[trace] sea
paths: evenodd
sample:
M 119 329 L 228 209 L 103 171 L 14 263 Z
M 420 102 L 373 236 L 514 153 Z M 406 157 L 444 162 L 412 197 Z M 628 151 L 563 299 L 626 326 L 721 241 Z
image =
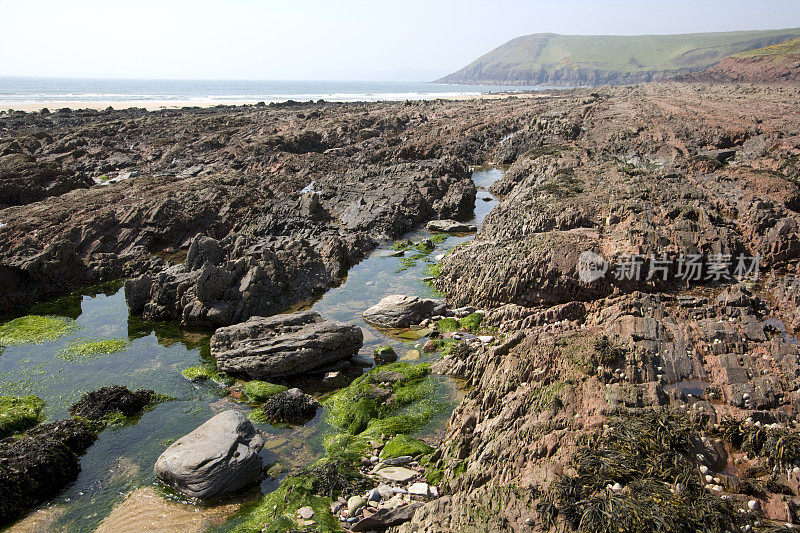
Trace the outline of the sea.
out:
M 188 105 L 212 105 L 219 104 L 298 101 L 395 101 L 433 99 L 445 97 L 472 96 L 501 92 L 516 92 L 545 89 L 541 87 L 474 85 L 452 85 L 407 81 L 301 81 L 185 80 L 116 79 L 0 77 L 0 109 L 39 105 L 46 107 L 53 104 L 122 102 L 147 104 L 173 102 Z

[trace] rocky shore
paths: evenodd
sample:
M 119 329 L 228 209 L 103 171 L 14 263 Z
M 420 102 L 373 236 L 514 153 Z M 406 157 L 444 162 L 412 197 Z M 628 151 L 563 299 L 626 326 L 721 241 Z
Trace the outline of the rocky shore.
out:
M 335 530 L 454 531 L 638 531 L 760 531 L 800 524 L 800 481 L 798 264 L 800 257 L 800 122 L 796 106 L 800 91 L 792 86 L 665 84 L 545 93 L 541 98 L 362 104 L 314 103 L 166 111 L 77 111 L 0 115 L 0 181 L 7 185 L 0 217 L 0 312 L 15 312 L 26 304 L 103 280 L 124 278 L 128 309 L 143 318 L 217 329 L 209 344 L 217 370 L 248 381 L 226 386 L 232 399 L 256 405 L 250 413 L 289 426 L 319 415 L 330 428 L 320 461 L 280 475 L 279 488 L 240 510 L 224 527 L 236 531 Z M 380 242 L 433 222 L 431 231 L 478 232 L 431 265 L 429 280 L 443 300 L 394 293 L 357 310 L 374 328 L 416 333 L 414 350 L 400 358 L 391 348 L 375 349 L 375 368 L 356 378 L 338 373 L 337 364 L 357 360 L 367 330 L 298 309 L 336 285 Z M 237 492 L 272 474 L 262 471 L 262 435 L 239 411 L 226 410 L 166 448 L 154 470 L 161 481 L 192 498 Z M 110 411 L 126 417 L 156 399 L 151 392 L 108 387 L 85 396 L 72 413 L 102 422 Z M 490 189 L 500 201 L 479 229 L 468 224 L 477 195 L 468 167 L 490 161 L 505 165 L 505 174 Z M 449 408 L 437 374 L 454 377 L 464 390 L 443 435 L 419 440 L 413 434 Z M 309 372 L 323 372 L 331 393 L 318 397 L 271 381 Z M 75 449 L 64 450 L 72 465 L 94 438 L 95 425 Z M 30 438 L 0 440 L 2 450 L 29 445 Z M 51 492 L 4 514 L 7 521 Z M 433 365 L 414 363 L 421 354 L 437 354 Z M 38 413 L 12 433 L 36 426 Z

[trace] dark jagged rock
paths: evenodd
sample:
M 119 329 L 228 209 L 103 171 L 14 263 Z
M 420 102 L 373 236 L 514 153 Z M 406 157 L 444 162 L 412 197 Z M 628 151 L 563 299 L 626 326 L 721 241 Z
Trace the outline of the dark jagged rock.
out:
M 317 312 L 303 311 L 265 318 L 256 316 L 243 323 L 217 329 L 210 341 L 211 351 L 220 370 L 235 375 L 244 375 L 252 379 L 267 379 L 301 374 L 350 357 L 358 352 L 363 342 L 363 333 L 359 327 L 323 319 Z
M 76 479 L 80 470 L 80 457 L 98 436 L 80 422 L 75 420 L 63 420 L 58 422 L 43 424 L 32 429 L 19 439 L 9 438 L 0 440 L 0 526 L 8 524 L 19 517 L 27 510 L 51 498 Z
M 379 510 L 371 516 L 363 519 L 358 522 L 352 527 L 352 531 L 360 532 L 377 530 L 381 531 L 389 528 L 398 526 L 410 520 L 421 504 L 415 502 L 392 509 L 385 508 Z
M 298 423 L 306 421 L 313 417 L 321 404 L 314 398 L 303 393 L 298 388 L 294 388 L 269 397 L 260 409 L 264 416 L 271 421 L 279 423 Z
M 93 185 L 93 181 L 83 174 L 67 171 L 55 162 L 39 162 L 33 157 L 24 153 L 8 153 L 11 148 L 6 147 L 5 151 L 7 155 L 0 154 L 0 209 L 7 207 L 26 205 L 53 196 L 58 196 L 76 189 L 86 189 Z
M 260 480 L 262 476 L 263 462 L 258 453 L 264 445 L 263 438 L 251 421 L 237 411 L 229 410 L 218 414 L 190 433 L 182 437 L 168 447 L 157 460 L 154 471 L 158 479 L 187 496 L 195 498 L 221 497 L 244 489 Z
M 101 420 L 109 415 L 117 413 L 127 417 L 141 414 L 142 410 L 151 403 L 155 392 L 151 390 L 141 390 L 133 392 L 123 386 L 108 386 L 86 394 L 76 403 L 70 407 L 69 411 L 72 415 L 91 420 Z

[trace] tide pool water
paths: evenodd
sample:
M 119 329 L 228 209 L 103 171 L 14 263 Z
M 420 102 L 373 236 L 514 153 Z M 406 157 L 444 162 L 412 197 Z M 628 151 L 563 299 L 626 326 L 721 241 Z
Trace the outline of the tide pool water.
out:
M 68 417 L 67 409 L 85 393 L 109 385 L 124 385 L 132 389 L 147 389 L 176 398 L 145 412 L 134 424 L 106 429 L 81 459 L 82 470 L 77 481 L 41 508 L 53 514 L 52 531 L 92 531 L 134 489 L 155 485 L 152 466 L 167 446 L 220 411 L 233 408 L 249 411 L 251 406 L 231 399 L 224 388 L 213 382 L 194 383 L 182 377 L 182 369 L 212 361 L 208 345 L 211 331 L 189 331 L 170 323 L 148 323 L 128 314 L 123 290 L 119 285 L 34 306 L 32 313 L 57 315 L 73 321 L 64 336 L 39 343 L 4 346 L 0 352 L 0 395 L 37 395 L 46 402 L 44 413 L 47 422 Z M 403 257 L 390 257 L 394 243 L 384 243 L 350 271 L 345 282 L 327 293 L 310 308 L 329 318 L 358 325 L 364 329 L 365 343 L 361 353 L 371 356 L 375 347 L 391 344 L 401 358 L 420 344 L 414 335 L 390 335 L 372 328 L 361 319 L 361 312 L 389 294 L 408 294 L 426 297 L 438 296 L 424 279 L 439 256 L 474 236 L 450 236 L 430 253 L 409 261 L 417 252 L 412 249 Z M 324 420 L 324 408 L 311 421 L 300 427 L 279 427 L 258 423 L 267 443 L 262 454 L 267 464 L 280 463 L 284 471 L 310 464 L 324 454 L 323 437 L 329 429 Z M 76 353 L 71 348 L 84 341 L 117 340 L 115 353 Z M 479 190 L 473 223 L 479 226 L 496 202 L 486 190 Z M 503 175 L 498 168 L 474 171 L 473 180 L 484 188 Z M 443 400 L 454 404 L 458 394 L 451 380 L 441 377 L 437 389 Z M 449 412 L 439 414 L 420 434 L 430 436 L 444 428 Z M 275 490 L 282 477 L 263 482 L 249 497 Z M 422 229 L 405 237 L 417 241 L 432 236 Z M 421 353 L 417 362 L 429 361 L 434 355 Z M 197 512 L 212 512 L 199 506 Z

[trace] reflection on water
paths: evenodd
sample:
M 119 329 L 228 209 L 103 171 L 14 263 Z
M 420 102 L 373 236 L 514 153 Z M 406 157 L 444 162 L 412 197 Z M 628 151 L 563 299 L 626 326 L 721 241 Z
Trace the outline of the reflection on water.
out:
M 182 377 L 181 370 L 211 360 L 209 352 L 209 332 L 185 330 L 173 323 L 149 323 L 128 314 L 123 291 L 120 284 L 109 284 L 95 291 L 84 291 L 35 306 L 30 313 L 59 315 L 75 319 L 77 327 L 67 335 L 52 342 L 5 347 L 0 355 L 0 395 L 37 395 L 46 401 L 45 414 L 47 421 L 68 417 L 67 408 L 86 392 L 117 383 L 133 389 L 148 389 L 177 398 L 148 410 L 134 425 L 106 429 L 81 459 L 82 470 L 76 482 L 22 524 L 45 521 L 50 531 L 91 531 L 103 522 L 103 527 L 111 530 L 116 520 L 123 529 L 136 530 L 136 521 L 169 514 L 169 524 L 182 524 L 181 529 L 193 530 L 198 523 L 207 525 L 229 514 L 231 507 L 205 508 L 155 501 L 153 464 L 167 446 L 223 409 L 250 409 L 226 396 L 226 391 L 213 383 L 193 383 Z M 425 297 L 439 296 L 424 280 L 428 266 L 457 245 L 470 240 L 472 236 L 450 236 L 434 250 L 403 270 L 403 257 L 389 257 L 393 243 L 384 243 L 367 258 L 350 270 L 346 281 L 312 305 L 312 309 L 330 318 L 362 326 L 366 338 L 362 352 L 371 356 L 374 347 L 391 344 L 402 358 L 420 345 L 417 335 L 388 336 L 365 323 L 360 314 L 388 294 L 410 294 Z M 328 430 L 321 409 L 315 418 L 303 426 L 292 428 L 258 425 L 265 434 L 266 445 L 262 453 L 266 464 L 281 463 L 283 472 L 310 463 L 324 454 L 323 437 Z M 58 357 L 59 352 L 77 339 L 101 339 L 129 338 L 129 347 L 118 353 L 71 361 Z M 486 190 L 479 190 L 473 223 L 479 226 L 496 202 Z M 475 172 L 473 178 L 480 187 L 486 188 L 503 173 L 495 168 Z M 437 394 L 454 400 L 457 393 L 451 380 L 438 377 Z M 430 435 L 443 428 L 450 413 L 443 413 L 421 432 Z M 261 487 L 264 492 L 273 491 L 283 476 L 265 480 Z M 405 237 L 417 241 L 432 236 L 422 229 Z M 421 362 L 432 357 L 417 350 L 412 357 Z M 124 504 L 108 515 L 124 499 Z M 189 517 L 197 512 L 203 516 Z

